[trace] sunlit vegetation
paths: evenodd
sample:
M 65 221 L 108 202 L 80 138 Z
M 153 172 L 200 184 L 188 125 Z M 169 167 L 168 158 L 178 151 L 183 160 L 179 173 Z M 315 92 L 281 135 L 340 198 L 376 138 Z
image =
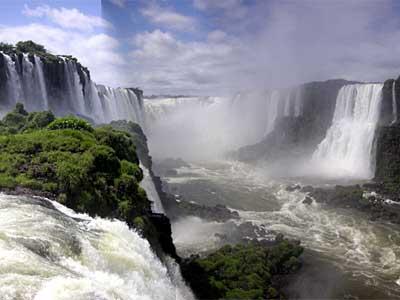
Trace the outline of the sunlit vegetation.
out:
M 299 269 L 301 265 L 299 258 L 304 249 L 296 242 L 280 239 L 275 246 L 266 246 L 258 244 L 246 245 L 226 246 L 204 258 L 197 257 L 191 259 L 183 265 L 183 273 L 193 290 L 200 299 L 274 299 L 282 297 L 278 284 L 275 283 L 275 278 L 289 274 Z
M 73 209 L 93 215 L 118 217 L 132 224 L 135 218 L 144 214 L 150 208 L 150 204 L 143 189 L 138 184 L 142 179 L 143 175 L 140 169 L 135 147 L 130 136 L 126 133 L 115 130 L 108 126 L 94 128 L 84 120 L 73 117 L 57 118 L 50 112 L 26 112 L 22 104 L 17 104 L 16 108 L 4 117 L 0 124 L 0 188 L 7 189 L 25 188 L 55 195 L 57 200 Z

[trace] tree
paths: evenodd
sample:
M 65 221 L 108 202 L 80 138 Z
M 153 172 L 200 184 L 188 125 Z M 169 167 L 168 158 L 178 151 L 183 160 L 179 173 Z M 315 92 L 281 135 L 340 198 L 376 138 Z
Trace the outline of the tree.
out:
M 8 44 L 6 43 L 0 42 L 0 51 L 2 51 L 6 53 L 12 52 L 14 50 L 14 46 L 12 44 Z
M 25 53 L 29 52 L 30 53 L 47 53 L 45 47 L 39 44 L 34 43 L 34 42 L 30 40 L 28 41 L 21 41 L 16 44 L 16 48 L 17 50 Z

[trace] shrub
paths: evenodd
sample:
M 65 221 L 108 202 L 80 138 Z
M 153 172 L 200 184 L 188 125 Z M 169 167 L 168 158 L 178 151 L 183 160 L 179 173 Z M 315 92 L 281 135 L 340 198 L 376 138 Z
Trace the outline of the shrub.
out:
M 69 129 L 78 130 L 84 130 L 89 132 L 93 132 L 94 130 L 92 126 L 87 122 L 81 119 L 73 117 L 69 117 L 59 118 L 55 120 L 48 125 L 48 129 L 51 130 Z
M 126 160 L 136 162 L 134 163 L 139 163 L 136 153 L 136 149 L 129 135 L 129 134 L 119 131 L 115 130 L 109 126 L 104 126 L 96 129 L 95 134 L 96 138 L 100 143 L 105 144 L 114 149 L 118 158 L 122 160 Z
M 182 271 L 196 295 L 201 299 L 252 299 L 279 298 L 282 296 L 273 284 L 273 276 L 278 275 L 287 274 L 298 269 L 300 265 L 299 257 L 304 249 L 298 243 L 282 239 L 272 246 L 265 246 L 257 243 L 247 245 L 225 246 L 204 258 L 196 257 L 187 260 L 182 267 Z
M 121 172 L 128 175 L 133 176 L 136 178 L 137 182 L 140 182 L 143 178 L 143 173 L 142 171 L 137 164 L 135 164 L 126 160 L 122 160 L 121 163 Z
M 0 42 L 0 51 L 2 51 L 6 53 L 10 53 L 10 52 L 14 51 L 14 46 L 11 44 Z
M 112 148 L 104 145 L 96 145 L 89 150 L 93 158 L 93 163 L 94 169 L 91 171 L 98 172 L 106 173 L 111 176 L 116 177 L 120 174 L 120 160 L 116 157 L 115 152 Z
M 30 40 L 26 41 L 21 41 L 16 44 L 16 50 L 25 53 L 45 53 L 47 52 L 45 48 L 45 47 Z
M 34 112 L 29 114 L 27 119 L 26 122 L 27 122 L 24 128 L 22 129 L 39 129 L 44 128 L 54 121 L 55 117 L 53 113 L 49 111 L 46 111 L 42 112 Z

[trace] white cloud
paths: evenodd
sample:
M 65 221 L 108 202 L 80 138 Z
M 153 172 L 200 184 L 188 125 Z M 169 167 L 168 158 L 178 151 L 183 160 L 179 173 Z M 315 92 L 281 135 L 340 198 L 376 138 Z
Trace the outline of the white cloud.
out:
M 223 31 L 219 30 L 216 30 L 209 32 L 207 38 L 210 42 L 215 42 L 222 41 L 227 38 L 227 34 Z
M 142 15 L 149 18 L 152 23 L 159 25 L 165 26 L 166 28 L 178 30 L 192 30 L 195 28 L 196 22 L 194 18 L 183 15 L 178 13 L 173 10 L 159 6 L 154 4 L 151 4 L 141 10 Z
M 33 23 L 25 26 L 5 27 L 0 27 L 0 40 L 4 42 L 13 43 L 23 40 L 32 40 L 43 45 L 50 51 L 55 54 L 74 55 L 84 66 L 88 67 L 91 72 L 92 77 L 97 83 L 101 83 L 113 86 L 123 85 L 126 77 L 122 75 L 125 62 L 124 58 L 118 53 L 119 42 L 110 36 L 102 33 L 98 34 L 92 34 L 84 32 L 71 31 L 40 24 Z
M 121 8 L 124 8 L 126 4 L 126 0 L 110 0 L 111 2 L 112 3 L 117 6 Z
M 159 30 L 155 30 L 151 32 L 145 32 L 137 35 L 134 39 L 134 43 L 135 49 L 132 53 L 133 63 L 132 67 L 135 71 L 135 79 L 138 85 L 146 89 L 146 93 L 176 93 L 178 88 L 180 93 L 190 93 L 203 94 L 212 90 L 214 91 L 223 89 L 221 78 L 225 76 L 225 72 L 235 70 L 237 65 L 233 59 L 238 54 L 235 52 L 239 50 L 238 41 L 226 37 L 223 41 L 185 42 L 179 40 L 170 33 Z
M 194 7 L 202 11 L 208 11 L 206 10 L 217 11 L 221 11 L 225 14 L 225 18 L 233 19 L 237 19 L 244 18 L 248 11 L 247 7 L 244 5 L 242 0 L 194 0 L 193 3 Z
M 337 78 L 365 81 L 380 81 L 398 76 L 400 72 L 400 62 L 396 58 L 400 56 L 400 27 L 392 7 L 395 2 L 379 3 L 381 2 L 355 0 L 324 3 L 309 2 L 255 1 L 245 6 L 246 1 L 226 0 L 217 1 L 205 0 L 195 0 L 194 4 L 200 11 L 206 11 L 208 27 L 218 29 L 207 33 L 205 41 L 184 41 L 167 32 L 158 30 L 137 35 L 133 53 L 134 67 L 138 75 L 139 85 L 153 93 L 197 93 L 214 94 L 224 91 L 236 91 L 242 89 L 283 87 L 310 81 Z M 233 17 L 232 11 L 245 12 L 245 16 L 236 21 L 232 18 L 240 17 L 240 13 Z
M 86 31 L 90 31 L 97 27 L 102 28 L 110 27 L 111 25 L 106 21 L 100 17 L 87 15 L 75 8 L 71 9 L 61 8 L 52 8 L 46 5 L 38 6 L 34 8 L 31 8 L 27 5 L 24 6 L 23 14 L 30 17 L 45 17 L 63 28 L 75 29 L 80 30 Z

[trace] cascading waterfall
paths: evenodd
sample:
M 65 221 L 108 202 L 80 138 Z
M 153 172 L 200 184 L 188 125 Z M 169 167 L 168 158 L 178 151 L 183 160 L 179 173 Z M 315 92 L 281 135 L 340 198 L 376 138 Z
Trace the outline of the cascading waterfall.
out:
M 86 117 L 97 123 L 102 123 L 124 119 L 144 125 L 144 116 L 142 99 L 132 89 L 116 88 L 110 88 L 96 85 L 91 79 L 87 71 L 74 60 L 67 57 L 58 56 L 60 62 L 49 62 L 46 67 L 44 62 L 39 56 L 27 54 L 17 55 L 8 55 L 0 52 L 6 62 L 0 72 L 4 72 L 7 79 L 5 91 L 0 91 L 0 114 L 4 114 L 13 108 L 17 102 L 23 103 L 29 111 L 51 110 L 58 115 L 75 114 Z
M 143 108 L 142 100 L 138 98 L 134 92 L 130 89 L 118 88 L 111 88 L 103 86 L 98 86 L 99 93 L 103 104 L 104 109 L 104 113 L 107 120 L 130 120 L 142 125 L 144 124 Z
M 397 108 L 396 91 L 396 82 L 394 79 L 392 89 L 392 97 L 393 117 L 392 124 L 395 124 L 397 121 Z
M 6 64 L 6 69 L 7 85 L 6 83 L 7 90 L 6 92 L 9 99 L 6 99 L 7 102 L 16 103 L 22 96 L 21 94 L 22 88 L 19 76 L 18 75 L 16 67 L 16 63 L 12 60 L 10 56 L 2 54 L 5 60 Z
M 302 94 L 302 90 L 299 86 L 296 90 L 295 94 L 294 109 L 294 116 L 297 117 L 301 116 L 302 114 L 303 105 Z
M 313 161 L 317 163 L 322 170 L 333 176 L 344 176 L 367 179 L 372 178 L 374 174 L 373 156 L 373 144 L 376 127 L 379 120 L 379 113 L 381 101 L 382 84 L 355 84 L 342 87 L 338 93 L 332 125 L 327 132 L 325 139 L 319 144 L 317 149 L 313 155 Z
M 150 173 L 148 169 L 141 164 L 140 167 L 142 169 L 143 173 L 143 179 L 140 183 L 140 185 L 146 192 L 147 196 L 150 201 L 152 201 L 152 211 L 156 213 L 165 213 L 160 198 L 153 181 Z
M 43 64 L 41 60 L 38 56 L 34 56 L 35 65 L 38 66 L 34 69 L 36 69 L 36 75 L 38 79 L 40 90 L 43 97 L 43 107 L 48 108 L 49 106 L 47 92 L 45 80 L 43 70 Z
M 57 203 L 43 199 L 21 196 L 12 196 L 0 194 L 0 297 L 5 300 L 18 299 L 30 300 L 59 299 L 119 299 L 123 300 L 134 299 L 152 300 L 193 299 L 191 294 L 179 277 L 171 278 L 169 274 L 177 273 L 176 269 L 171 272 L 164 266 L 151 250 L 149 243 L 124 223 L 116 220 L 108 220 L 100 218 L 91 218 L 86 215 L 77 214 Z
M 266 100 L 267 105 L 266 112 L 267 113 L 266 118 L 266 126 L 264 136 L 268 135 L 274 128 L 275 124 L 275 121 L 281 116 L 285 115 L 285 109 L 282 111 L 279 104 L 282 102 L 284 108 L 289 106 L 290 102 L 290 98 L 286 97 L 282 100 L 281 95 L 279 91 L 272 91 L 272 93 L 269 93 Z M 288 109 L 288 116 L 290 112 L 290 109 Z

